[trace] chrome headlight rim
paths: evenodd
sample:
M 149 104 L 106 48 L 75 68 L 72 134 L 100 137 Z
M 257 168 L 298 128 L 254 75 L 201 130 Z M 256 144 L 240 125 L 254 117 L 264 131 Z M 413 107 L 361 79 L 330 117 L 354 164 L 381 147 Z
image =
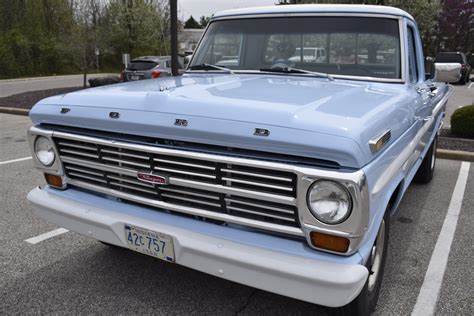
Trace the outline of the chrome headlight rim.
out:
M 342 184 L 340 182 L 328 179 L 318 179 L 311 184 L 308 189 L 306 195 L 306 203 L 309 210 L 312 216 L 318 221 L 323 224 L 333 226 L 341 224 L 348 220 L 351 215 L 353 211 L 354 204 L 353 202 L 353 198 L 348 189 Z M 322 218 L 318 215 L 317 211 L 312 208 L 310 201 L 310 196 L 312 191 L 315 186 L 322 182 L 328 182 L 335 185 L 337 187 L 348 197 L 348 210 L 343 217 L 336 221 L 328 221 Z
M 33 147 L 33 152 L 37 161 L 45 168 L 49 168 L 53 166 L 57 159 L 57 156 L 55 151 L 54 144 L 50 138 L 42 135 L 37 135 L 34 140 Z M 49 150 L 47 150 L 52 153 L 53 157 L 50 162 L 46 163 L 47 162 L 42 161 L 38 154 L 39 150 L 37 150 L 38 142 L 41 141 L 45 141 L 49 144 L 46 145 L 50 147 L 50 151 Z

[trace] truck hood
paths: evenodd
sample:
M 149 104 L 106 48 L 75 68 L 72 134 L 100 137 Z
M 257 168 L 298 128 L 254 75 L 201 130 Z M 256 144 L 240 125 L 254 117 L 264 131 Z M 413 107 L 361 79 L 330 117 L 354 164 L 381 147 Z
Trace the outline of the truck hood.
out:
M 326 79 L 305 76 L 249 74 L 187 74 L 183 76 L 126 83 L 88 89 L 44 99 L 35 105 L 29 114 L 34 124 L 52 124 L 155 137 L 287 154 L 333 161 L 344 167 L 360 168 L 374 158 L 368 144 L 369 140 L 379 135 L 389 127 L 392 131 L 392 141 L 412 123 L 408 121 L 409 104 L 407 92 L 404 85 L 340 80 L 330 81 Z M 268 129 L 271 133 L 267 136 L 255 136 L 255 128 Z M 188 120 L 188 126 L 175 126 L 176 119 Z M 109 116 L 111 111 L 121 113 L 117 119 Z M 69 112 L 61 114 L 61 108 L 68 108 Z

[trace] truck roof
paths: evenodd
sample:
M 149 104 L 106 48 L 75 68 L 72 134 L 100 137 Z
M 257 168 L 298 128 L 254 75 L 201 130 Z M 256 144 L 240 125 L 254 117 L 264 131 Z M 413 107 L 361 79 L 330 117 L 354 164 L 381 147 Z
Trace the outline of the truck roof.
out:
M 213 15 L 213 18 L 218 18 L 248 16 L 266 14 L 273 14 L 277 15 L 282 14 L 293 14 L 316 13 L 338 13 L 345 14 L 343 13 L 376 14 L 381 14 L 405 17 L 414 20 L 412 16 L 405 11 L 394 7 L 374 5 L 354 5 L 332 4 L 309 4 L 303 5 L 299 5 L 281 5 L 245 8 L 228 10 L 218 12 Z

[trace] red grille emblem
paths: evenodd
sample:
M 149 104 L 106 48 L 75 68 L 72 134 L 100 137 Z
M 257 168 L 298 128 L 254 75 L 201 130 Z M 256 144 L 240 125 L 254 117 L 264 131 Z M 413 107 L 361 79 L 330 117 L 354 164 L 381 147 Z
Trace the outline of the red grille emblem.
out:
M 137 173 L 137 179 L 143 182 L 145 182 L 160 185 L 167 185 L 169 182 L 168 177 L 161 175 L 159 175 L 147 173 L 138 172 L 140 173 Z

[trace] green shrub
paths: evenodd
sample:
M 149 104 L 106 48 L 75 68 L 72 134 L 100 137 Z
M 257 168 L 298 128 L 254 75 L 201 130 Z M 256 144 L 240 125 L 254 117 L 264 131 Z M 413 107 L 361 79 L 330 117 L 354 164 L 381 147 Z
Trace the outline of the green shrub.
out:
M 451 118 L 451 129 L 452 133 L 458 136 L 463 137 L 474 138 L 474 103 L 473 105 L 465 106 L 458 109 L 454 112 Z

